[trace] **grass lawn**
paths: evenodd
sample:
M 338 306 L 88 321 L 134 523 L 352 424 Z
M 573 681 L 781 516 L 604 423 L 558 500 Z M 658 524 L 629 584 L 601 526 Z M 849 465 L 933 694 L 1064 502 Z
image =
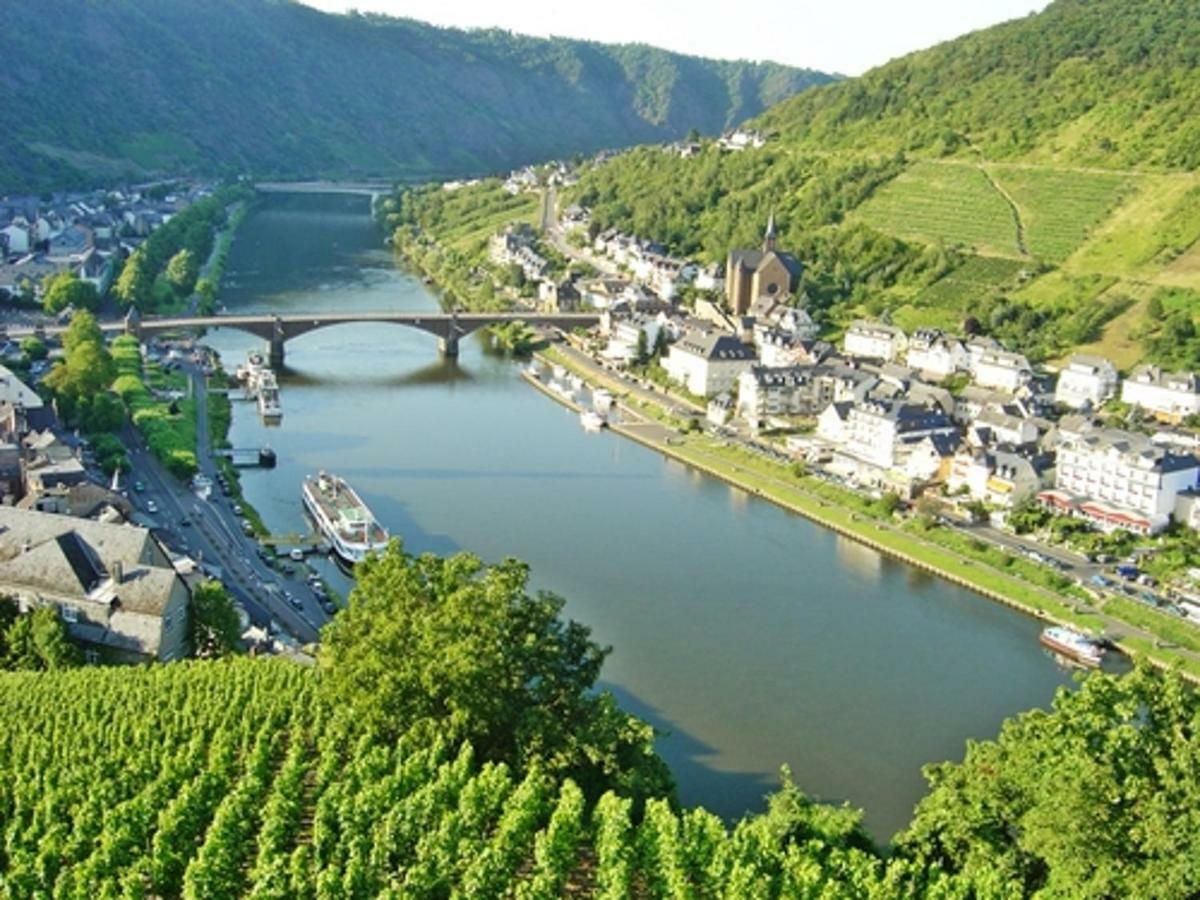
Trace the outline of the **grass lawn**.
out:
M 1200 255 L 1194 248 L 1200 236 L 1200 180 L 1194 174 L 1140 175 L 1137 187 L 1066 261 L 1063 266 L 1073 272 L 1097 272 L 1179 286 L 1200 286 L 1200 265 L 1192 265 Z

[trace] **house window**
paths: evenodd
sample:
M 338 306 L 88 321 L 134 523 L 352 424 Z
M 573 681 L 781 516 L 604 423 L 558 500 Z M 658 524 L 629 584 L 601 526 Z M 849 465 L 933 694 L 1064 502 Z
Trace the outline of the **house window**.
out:
M 84 658 L 86 663 L 91 664 L 97 664 L 100 660 L 99 653 L 93 649 L 86 649 L 84 652 Z

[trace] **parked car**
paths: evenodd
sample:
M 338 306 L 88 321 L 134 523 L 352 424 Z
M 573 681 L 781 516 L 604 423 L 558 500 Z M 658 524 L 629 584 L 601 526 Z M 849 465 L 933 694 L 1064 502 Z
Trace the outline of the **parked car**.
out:
M 1136 566 L 1125 564 L 1115 566 L 1117 574 L 1126 579 L 1134 579 L 1138 577 L 1139 572 Z
M 303 550 L 297 547 L 290 550 L 289 555 L 291 559 L 298 562 L 302 562 L 304 559 L 304 554 Z
M 149 513 L 153 514 L 158 512 L 158 506 L 156 502 L 152 499 L 147 501 L 146 508 Z

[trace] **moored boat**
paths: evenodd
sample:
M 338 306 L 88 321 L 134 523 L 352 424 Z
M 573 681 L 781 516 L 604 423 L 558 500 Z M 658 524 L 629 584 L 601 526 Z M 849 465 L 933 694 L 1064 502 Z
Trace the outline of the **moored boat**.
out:
M 282 412 L 279 389 L 273 372 L 265 370 L 259 375 L 257 390 L 257 402 L 259 413 L 264 422 L 272 424 L 277 423 L 282 419 Z
M 584 410 L 580 415 L 580 422 L 584 430 L 588 432 L 599 432 L 607 424 L 604 418 L 596 412 L 592 410 Z
M 302 496 L 305 507 L 323 536 L 329 541 L 331 548 L 342 561 L 351 566 L 363 560 L 370 551 L 381 552 L 387 547 L 389 533 L 375 518 L 372 512 L 345 480 L 324 471 L 315 476 L 306 476 L 302 486 Z
M 611 392 L 601 388 L 598 388 L 592 391 L 592 405 L 596 412 L 602 415 L 607 414 L 612 407 L 614 398 Z
M 1057 654 L 1085 666 L 1099 667 L 1106 649 L 1098 642 L 1073 629 L 1063 626 L 1054 626 L 1043 629 L 1039 639 L 1043 645 Z

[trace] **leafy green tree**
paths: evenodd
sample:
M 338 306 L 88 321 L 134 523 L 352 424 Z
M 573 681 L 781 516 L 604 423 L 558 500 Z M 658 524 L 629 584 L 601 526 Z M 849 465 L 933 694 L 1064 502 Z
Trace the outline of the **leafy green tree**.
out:
M 189 612 L 190 637 L 194 655 L 204 657 L 225 655 L 240 649 L 241 625 L 230 594 L 220 582 L 211 579 L 193 588 Z
M 1128 677 L 1092 674 L 1078 690 L 1061 688 L 1050 711 L 1032 710 L 1006 722 L 997 740 L 969 744 L 964 762 L 932 765 L 924 770 L 932 790 L 918 805 L 914 821 L 896 842 L 897 857 L 915 864 L 916 871 L 950 873 L 957 884 L 956 896 L 1187 897 L 1200 893 L 1200 777 L 1197 773 L 1200 701 L 1177 674 L 1164 674 L 1143 663 Z
M 2 667 L 9 670 L 30 671 L 53 670 L 77 666 L 80 661 L 79 651 L 67 636 L 66 628 L 55 606 L 45 606 L 16 617 L 8 626 L 3 639 L 5 654 Z
M 608 650 L 591 641 L 587 627 L 559 618 L 565 601 L 550 593 L 528 594 L 528 565 L 513 558 L 492 566 L 465 552 L 447 558 L 407 555 L 395 540 L 385 553 L 360 564 L 348 608 L 324 628 L 319 659 L 323 689 L 336 708 L 383 737 L 399 735 L 419 721 L 449 721 L 485 758 L 525 767 L 538 760 L 551 772 L 569 775 L 591 796 L 616 782 L 643 796 L 660 796 L 673 788 L 668 770 L 653 751 L 653 731 L 644 723 L 620 711 L 610 695 L 592 690 Z
M 35 336 L 31 335 L 22 339 L 19 346 L 23 353 L 31 360 L 44 360 L 48 355 L 48 348 L 43 340 Z
M 90 282 L 80 279 L 75 272 L 61 272 L 52 278 L 46 289 L 43 300 L 43 308 L 48 314 L 55 315 L 70 307 L 79 310 L 93 310 L 99 305 L 99 295 L 94 285 Z
M 122 305 L 143 308 L 147 306 L 151 296 L 154 280 L 153 275 L 149 270 L 143 251 L 139 248 L 132 253 L 126 261 L 113 287 L 113 293 Z
M 165 269 L 165 277 L 179 296 L 189 296 L 196 285 L 198 274 L 198 266 L 194 255 L 188 249 L 182 249 L 171 258 Z
M 89 434 L 111 434 L 119 430 L 124 420 L 124 409 L 121 401 L 115 394 L 105 391 L 94 395 L 85 402 L 81 402 L 78 413 L 82 429 Z

